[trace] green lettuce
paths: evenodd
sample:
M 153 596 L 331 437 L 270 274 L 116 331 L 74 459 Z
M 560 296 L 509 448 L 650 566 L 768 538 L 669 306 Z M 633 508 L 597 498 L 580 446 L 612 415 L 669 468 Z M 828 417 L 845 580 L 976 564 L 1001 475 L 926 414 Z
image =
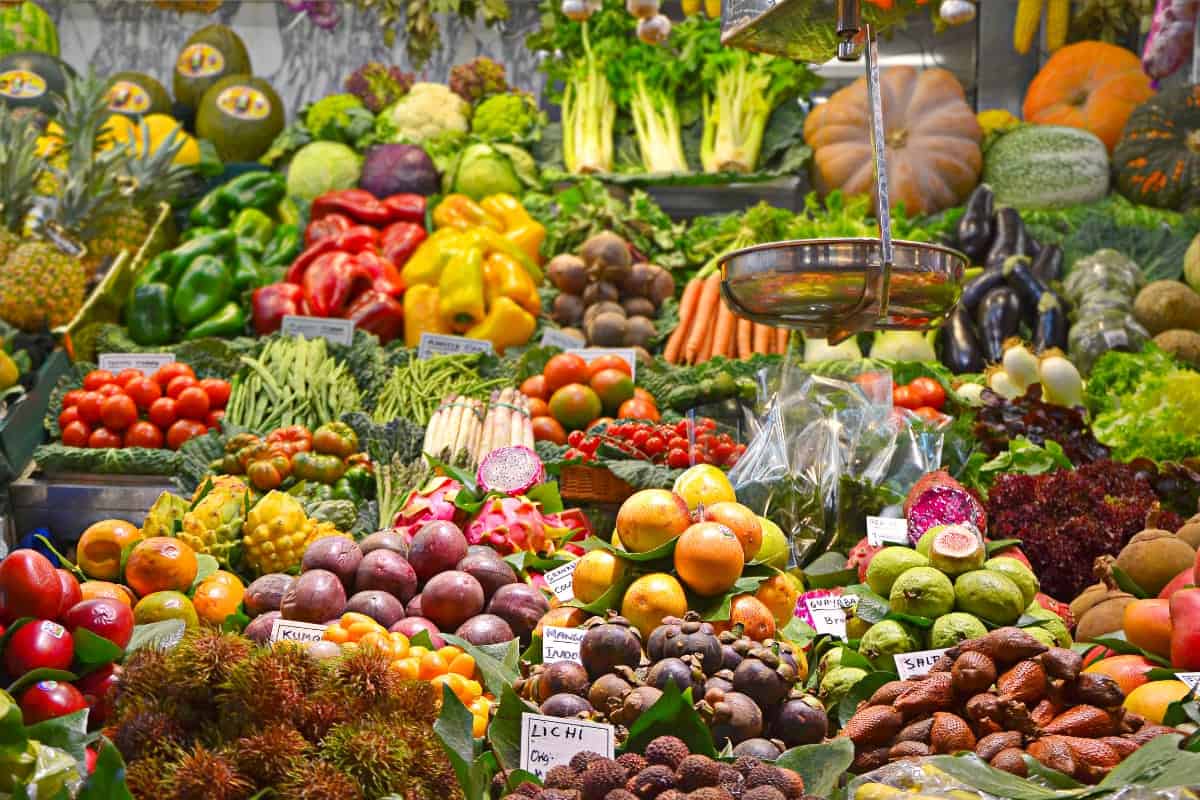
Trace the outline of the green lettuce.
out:
M 1157 461 L 1176 461 L 1200 455 L 1200 373 L 1185 369 L 1172 369 L 1165 372 L 1144 374 L 1142 384 L 1133 392 L 1118 398 L 1114 408 L 1098 415 L 1093 422 L 1093 433 L 1100 442 L 1112 448 L 1114 458 L 1127 461 L 1137 458 L 1148 458 Z

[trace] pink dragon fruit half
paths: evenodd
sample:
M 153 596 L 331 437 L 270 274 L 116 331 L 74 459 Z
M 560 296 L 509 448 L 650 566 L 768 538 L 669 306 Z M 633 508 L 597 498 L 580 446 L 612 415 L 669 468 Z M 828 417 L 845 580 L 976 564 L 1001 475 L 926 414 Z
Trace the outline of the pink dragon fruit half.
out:
M 503 554 L 524 550 L 539 552 L 549 552 L 570 533 L 570 528 L 563 527 L 555 515 L 546 516 L 541 513 L 536 503 L 524 497 L 499 497 L 488 500 L 464 530 L 470 544 L 487 544 Z
M 524 446 L 508 446 L 494 449 L 484 458 L 477 471 L 477 483 L 480 490 L 485 493 L 494 491 L 513 496 L 522 495 L 535 486 L 545 481 L 546 477 L 543 464 L 534 450 Z
M 462 513 L 455 505 L 456 494 L 463 488 L 461 483 L 449 477 L 439 476 L 431 479 L 423 486 L 410 492 L 393 522 L 394 527 L 415 527 L 430 521 L 442 520 L 456 522 L 460 521 Z
M 975 496 L 946 472 L 941 470 L 923 476 L 916 484 L 906 499 L 904 508 L 908 523 L 908 533 L 911 543 L 915 545 L 927 530 L 936 525 L 945 525 L 969 522 L 982 532 L 986 532 L 987 522 L 986 510 Z

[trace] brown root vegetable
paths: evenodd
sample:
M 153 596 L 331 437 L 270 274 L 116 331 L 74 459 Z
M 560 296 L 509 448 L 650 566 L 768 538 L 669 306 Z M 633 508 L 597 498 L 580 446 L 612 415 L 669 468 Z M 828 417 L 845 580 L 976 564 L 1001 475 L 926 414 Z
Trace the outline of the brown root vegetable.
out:
M 629 297 L 621 300 L 621 304 L 628 317 L 643 316 L 649 318 L 656 316 L 657 310 L 653 303 L 649 300 L 643 297 Z
M 585 307 L 583 300 L 577 295 L 561 293 L 555 299 L 552 307 L 551 316 L 554 321 L 562 326 L 574 326 L 579 324 L 582 319 Z
M 572 254 L 560 254 L 551 259 L 546 268 L 546 275 L 550 282 L 561 292 L 574 295 L 580 295 L 588 284 L 589 278 L 586 265 L 582 259 Z
M 595 315 L 585 328 L 589 343 L 595 346 L 610 347 L 619 347 L 625 344 L 628 327 L 627 320 L 623 310 L 619 313 L 612 311 L 606 311 Z
M 581 246 L 580 257 L 592 276 L 596 279 L 619 283 L 623 282 L 632 265 L 628 243 L 619 236 L 606 230 L 590 237 Z
M 635 347 L 647 347 L 657 334 L 656 328 L 653 321 L 645 316 L 631 316 L 626 321 L 625 346 Z
M 589 285 L 584 291 L 581 296 L 583 304 L 586 307 L 602 302 L 619 302 L 620 294 L 616 286 L 606 281 L 598 281 Z

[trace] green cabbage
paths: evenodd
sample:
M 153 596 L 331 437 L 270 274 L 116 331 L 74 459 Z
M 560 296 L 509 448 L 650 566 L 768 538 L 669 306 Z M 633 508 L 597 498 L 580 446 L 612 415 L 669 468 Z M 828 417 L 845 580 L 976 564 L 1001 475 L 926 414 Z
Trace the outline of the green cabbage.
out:
M 327 192 L 352 188 L 356 186 L 361 172 L 362 159 L 355 151 L 346 145 L 334 142 L 318 141 L 304 146 L 294 156 L 288 168 L 287 181 L 287 195 L 310 202 L 318 196 Z

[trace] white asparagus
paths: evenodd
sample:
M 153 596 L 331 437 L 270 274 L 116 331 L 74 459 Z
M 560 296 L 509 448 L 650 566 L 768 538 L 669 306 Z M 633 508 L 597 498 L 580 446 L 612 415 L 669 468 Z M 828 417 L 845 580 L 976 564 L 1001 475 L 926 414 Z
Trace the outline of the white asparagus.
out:
M 526 412 L 525 420 L 523 428 L 524 440 L 524 445 L 531 449 L 535 449 L 535 443 L 532 425 L 531 401 L 526 397 L 524 401 Z
M 451 457 L 456 459 L 460 452 L 468 447 L 471 433 L 471 425 L 475 417 L 472 399 L 460 398 L 459 404 L 461 411 L 460 422 L 452 449 Z M 468 462 L 473 456 L 473 451 L 467 451 L 467 458 Z
M 530 420 L 528 401 L 522 394 L 518 393 L 515 398 L 518 409 L 514 430 L 510 438 L 510 443 L 515 446 L 521 446 L 525 445 L 525 432 Z
M 512 393 L 508 388 L 501 392 L 497 414 L 497 425 L 490 450 L 494 450 L 507 445 L 512 421 L 511 405 L 512 401 Z
M 436 456 L 439 447 L 443 429 L 446 421 L 446 405 L 454 399 L 453 394 L 444 399 L 431 418 L 427 427 L 427 437 L 422 451 Z
M 465 446 L 469 459 L 469 466 L 473 468 L 477 465 L 476 456 L 481 425 L 482 404 L 473 398 L 470 402 L 468 422 L 468 433 Z
M 490 401 L 486 411 L 485 420 L 481 433 L 478 445 L 476 449 L 476 462 L 480 464 L 487 453 L 495 423 L 494 409 L 499 396 L 499 391 L 493 390 L 490 396 Z
M 457 398 L 448 410 L 448 419 L 446 431 L 440 446 L 439 458 L 445 461 L 454 457 L 454 445 L 461 420 L 461 398 Z

